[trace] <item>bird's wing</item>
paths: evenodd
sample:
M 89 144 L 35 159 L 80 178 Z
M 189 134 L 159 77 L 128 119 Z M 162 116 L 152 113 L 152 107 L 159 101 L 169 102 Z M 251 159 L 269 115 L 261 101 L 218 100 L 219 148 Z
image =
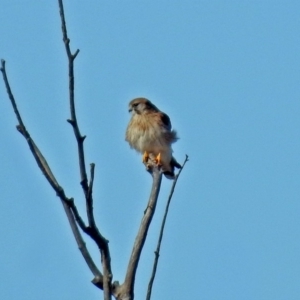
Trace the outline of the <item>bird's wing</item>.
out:
M 163 126 L 164 127 L 169 131 L 171 131 L 172 127 L 170 119 L 168 115 L 162 112 L 160 112 L 160 120 Z

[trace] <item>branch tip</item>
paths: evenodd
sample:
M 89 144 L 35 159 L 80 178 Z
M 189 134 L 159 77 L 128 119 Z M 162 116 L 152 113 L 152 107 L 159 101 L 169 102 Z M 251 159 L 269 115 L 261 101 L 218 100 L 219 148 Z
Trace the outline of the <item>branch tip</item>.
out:
M 21 133 L 23 135 L 24 135 L 24 131 L 22 126 L 20 125 L 16 125 L 16 127 L 17 131 Z
M 1 66 L 0 71 L 3 73 L 5 73 L 5 61 L 3 60 L 1 60 Z
M 75 60 L 75 59 L 79 53 L 80 51 L 78 48 L 76 51 L 72 56 L 73 60 Z
M 66 201 L 71 204 L 75 203 L 74 202 L 74 198 L 72 196 L 71 198 L 67 198 Z
M 70 119 L 67 119 L 67 122 L 71 124 L 73 127 L 74 125 L 74 121 Z
M 91 282 L 97 287 L 101 289 L 103 289 L 103 277 L 102 277 L 97 276 L 93 278 Z

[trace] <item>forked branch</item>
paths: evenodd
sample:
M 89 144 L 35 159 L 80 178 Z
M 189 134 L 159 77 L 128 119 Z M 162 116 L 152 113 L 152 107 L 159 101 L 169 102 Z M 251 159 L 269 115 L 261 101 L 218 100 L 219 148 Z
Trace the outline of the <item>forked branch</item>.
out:
M 158 262 L 158 261 L 160 254 L 160 249 L 163 236 L 164 229 L 171 201 L 176 185 L 178 179 L 185 165 L 188 160 L 188 156 L 186 154 L 186 157 L 183 164 L 182 163 L 182 168 L 180 169 L 173 182 L 170 192 L 167 202 L 161 226 L 158 242 L 157 247 L 154 253 L 155 253 L 155 257 L 151 276 L 148 286 L 146 300 L 150 300 L 151 299 L 151 295 L 153 284 L 155 278 Z
M 136 273 L 141 254 L 153 216 L 154 215 L 156 206 L 161 184 L 162 174 L 158 167 L 154 163 L 150 172 L 153 178 L 152 188 L 147 206 L 145 210 L 138 233 L 136 237 L 132 251 L 127 270 L 124 283 L 120 286 L 116 286 L 115 294 L 117 299 L 125 299 L 132 300 L 134 297 L 134 285 Z
M 161 184 L 162 174 L 158 168 L 154 168 L 152 173 L 153 179 L 152 188 L 148 204 L 143 217 L 141 223 L 133 248 L 128 267 L 125 279 L 125 283 L 129 285 L 129 286 L 133 286 L 135 278 L 137 267 L 141 253 L 143 247 L 146 239 L 149 227 L 155 212 L 156 206 Z

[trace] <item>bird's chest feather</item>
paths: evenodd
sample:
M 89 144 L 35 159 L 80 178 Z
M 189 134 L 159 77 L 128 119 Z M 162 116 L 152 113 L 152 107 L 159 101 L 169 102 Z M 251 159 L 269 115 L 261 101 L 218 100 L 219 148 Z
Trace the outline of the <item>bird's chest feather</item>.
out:
M 165 145 L 164 132 L 163 128 L 159 124 L 155 119 L 148 116 L 140 115 L 135 115 L 131 120 L 128 126 L 126 134 L 126 140 L 129 142 L 130 146 L 141 152 L 147 151 L 151 151 L 156 152 Z

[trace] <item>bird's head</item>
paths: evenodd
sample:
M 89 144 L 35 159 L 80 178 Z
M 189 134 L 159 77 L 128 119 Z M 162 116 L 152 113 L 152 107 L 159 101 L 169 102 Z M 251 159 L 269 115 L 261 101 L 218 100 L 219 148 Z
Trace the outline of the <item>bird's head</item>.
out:
M 136 98 L 129 102 L 129 112 L 131 112 L 133 114 L 144 114 L 149 112 L 150 111 L 159 111 L 157 107 L 151 103 L 148 99 L 144 98 Z

